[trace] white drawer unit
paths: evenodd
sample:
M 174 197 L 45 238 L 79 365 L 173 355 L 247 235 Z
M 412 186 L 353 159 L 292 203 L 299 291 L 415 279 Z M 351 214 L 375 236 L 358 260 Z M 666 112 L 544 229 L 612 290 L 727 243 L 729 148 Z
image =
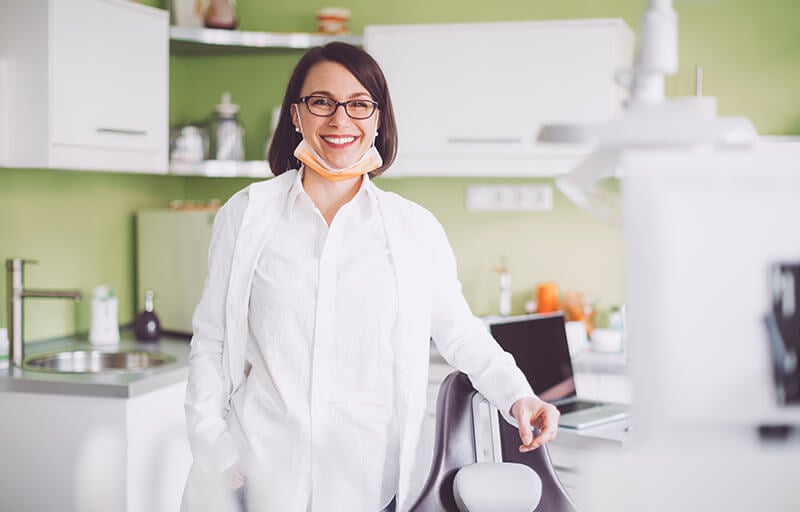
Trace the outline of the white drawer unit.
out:
M 616 72 L 631 65 L 633 50 L 633 32 L 623 21 L 618 19 L 569 20 L 412 25 L 379 25 L 365 27 L 364 46 L 381 66 L 387 79 L 398 124 L 399 147 L 396 165 L 385 175 L 446 176 L 554 176 L 570 170 L 587 152 L 587 148 L 540 144 L 535 140 L 543 123 L 583 122 L 600 121 L 612 118 L 621 110 L 625 92 L 613 79 Z
M 38 167 L 136 172 L 166 173 L 168 165 L 168 12 L 125 0 L 4 0 L 0 5 L 0 60 L 6 64 L 2 76 L 9 106 L 0 125 L 7 128 L 0 135 L 4 140 L 5 154 L 0 164 L 9 167 Z

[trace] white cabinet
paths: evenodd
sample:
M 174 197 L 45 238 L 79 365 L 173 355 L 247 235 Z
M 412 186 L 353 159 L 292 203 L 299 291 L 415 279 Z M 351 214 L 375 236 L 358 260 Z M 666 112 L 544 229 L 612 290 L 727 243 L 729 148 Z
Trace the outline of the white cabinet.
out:
M 0 392 L 0 405 L 3 411 L 3 434 L 0 438 L 0 497 L 0 509 L 11 511 L 50 511 L 163 512 L 179 510 L 182 492 L 192 459 L 185 428 L 183 405 L 186 384 L 185 380 L 128 399 L 34 393 Z
M 541 124 L 551 122 L 592 122 L 611 118 L 621 111 L 625 90 L 614 81 L 616 71 L 631 66 L 634 34 L 621 19 L 585 20 L 369 26 L 365 29 L 364 46 L 381 66 L 387 78 L 398 125 L 399 149 L 396 165 L 385 175 L 471 176 L 553 176 L 567 171 L 587 152 L 588 148 L 538 144 L 536 140 Z
M 168 12 L 124 0 L 4 0 L 0 6 L 0 61 L 5 62 L 5 72 L 0 75 L 6 84 L 0 87 L 12 99 L 0 125 L 7 127 L 0 135 L 0 146 L 6 149 L 0 165 L 12 167 L 40 167 L 165 173 L 167 169 L 168 143 Z

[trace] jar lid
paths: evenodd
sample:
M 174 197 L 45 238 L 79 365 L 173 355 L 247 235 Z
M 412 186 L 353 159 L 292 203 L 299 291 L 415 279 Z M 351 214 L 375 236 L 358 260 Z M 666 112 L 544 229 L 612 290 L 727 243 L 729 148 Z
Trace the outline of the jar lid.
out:
M 218 114 L 225 116 L 233 116 L 237 114 L 240 108 L 238 105 L 231 103 L 231 97 L 230 92 L 224 92 L 222 95 L 220 104 L 216 105 L 215 110 Z

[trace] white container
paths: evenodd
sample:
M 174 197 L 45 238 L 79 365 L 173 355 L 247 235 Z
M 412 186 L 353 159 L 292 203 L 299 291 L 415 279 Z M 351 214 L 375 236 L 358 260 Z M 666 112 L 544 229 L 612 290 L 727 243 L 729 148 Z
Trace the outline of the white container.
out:
M 170 0 L 169 7 L 172 17 L 172 23 L 177 26 L 191 27 L 196 28 L 202 28 L 204 24 L 205 8 L 205 2 L 201 2 L 197 0 Z
M 0 328 L 0 357 L 7 356 L 8 352 L 9 342 L 7 332 L 7 328 Z
M 118 320 L 118 300 L 110 287 L 105 285 L 94 288 L 93 293 L 91 323 L 90 327 L 89 340 L 92 345 L 115 345 L 119 343 L 120 339 Z
M 569 350 L 571 356 L 574 356 L 585 350 L 589 344 L 586 328 L 586 324 L 580 321 L 565 321 L 565 327 Z
M 511 312 L 511 303 L 512 299 L 511 290 L 511 274 L 507 269 L 503 268 L 499 274 L 499 312 L 501 316 L 508 316 Z

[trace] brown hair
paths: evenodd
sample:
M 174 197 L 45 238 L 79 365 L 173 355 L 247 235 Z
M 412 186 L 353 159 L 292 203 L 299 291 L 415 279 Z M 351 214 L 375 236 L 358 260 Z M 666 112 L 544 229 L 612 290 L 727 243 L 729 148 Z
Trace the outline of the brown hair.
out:
M 386 80 L 382 71 L 376 61 L 363 49 L 346 43 L 332 42 L 323 46 L 310 49 L 299 61 L 290 78 L 281 106 L 280 116 L 268 151 L 267 158 L 273 174 L 277 176 L 291 169 L 299 169 L 300 163 L 293 155 L 295 149 L 302 139 L 302 135 L 296 132 L 291 117 L 291 105 L 298 99 L 309 70 L 318 63 L 328 61 L 340 64 L 347 68 L 364 87 L 378 105 L 380 112 L 380 126 L 375 144 L 383 159 L 383 166 L 368 174 L 372 178 L 378 176 L 391 166 L 396 156 L 397 146 L 397 136 L 396 123 Z

